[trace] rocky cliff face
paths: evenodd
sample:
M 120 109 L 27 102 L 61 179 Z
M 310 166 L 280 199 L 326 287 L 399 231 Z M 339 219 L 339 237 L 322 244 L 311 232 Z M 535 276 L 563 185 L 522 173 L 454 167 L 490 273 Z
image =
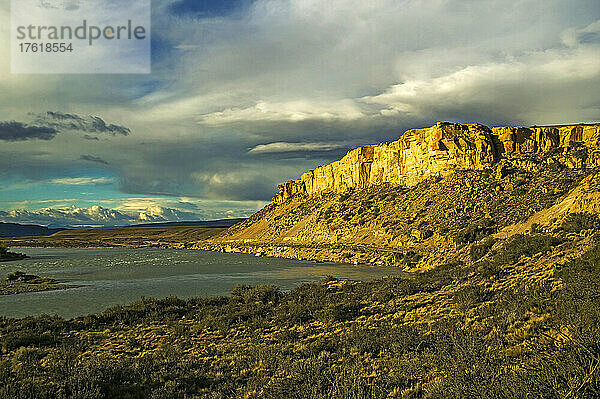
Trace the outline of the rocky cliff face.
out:
M 600 144 L 600 124 L 588 125 L 568 125 L 537 127 L 497 127 L 492 129 L 480 124 L 471 124 L 463 125 L 443 122 L 426 129 L 415 129 L 405 132 L 399 140 L 389 143 L 361 147 L 351 151 L 342 159 L 303 174 L 300 178 L 279 186 L 279 191 L 272 200 L 276 204 L 281 203 L 293 196 L 313 196 L 328 192 L 343 192 L 350 188 L 365 188 L 387 183 L 408 187 L 413 186 L 431 176 L 445 176 L 457 170 L 481 170 L 491 167 L 503 159 L 561 150 L 566 153 L 580 148 L 597 149 Z M 600 166 L 600 155 L 596 152 L 565 157 L 564 164 L 570 168 Z

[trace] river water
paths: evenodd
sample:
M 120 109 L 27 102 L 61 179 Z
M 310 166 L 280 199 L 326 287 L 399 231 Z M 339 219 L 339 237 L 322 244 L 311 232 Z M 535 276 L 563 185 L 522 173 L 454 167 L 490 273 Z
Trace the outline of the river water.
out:
M 184 297 L 228 295 L 237 284 L 274 284 L 285 290 L 291 289 L 305 282 L 317 281 L 331 275 L 337 278 L 367 281 L 389 275 L 401 275 L 400 269 L 392 268 L 318 263 L 285 259 L 257 257 L 245 254 L 227 254 L 205 251 L 152 249 L 15 249 L 28 255 L 30 259 L 14 262 L 0 263 L 0 278 L 13 271 L 21 271 L 55 279 L 68 284 L 77 285 L 82 287 L 64 290 L 0 296 L 0 316 L 23 317 L 44 314 L 57 315 L 68 318 L 100 312 L 111 306 L 131 303 L 143 297 L 163 298 L 171 296 Z

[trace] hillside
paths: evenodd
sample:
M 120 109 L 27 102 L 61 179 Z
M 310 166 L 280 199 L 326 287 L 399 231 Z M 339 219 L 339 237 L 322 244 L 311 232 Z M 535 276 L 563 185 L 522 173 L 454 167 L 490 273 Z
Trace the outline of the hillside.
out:
M 226 219 L 203 221 L 163 222 L 161 223 L 149 223 L 132 225 L 127 227 L 230 227 L 245 220 L 245 218 L 233 218 L 231 219 Z
M 63 230 L 65 229 L 52 229 L 44 226 L 32 225 L 26 225 L 11 223 L 4 223 L 0 222 L 0 237 L 17 237 L 40 236 L 47 236 Z
M 126 247 L 130 248 L 155 247 L 162 247 L 183 248 L 188 243 L 207 239 L 226 230 L 227 227 L 166 226 L 160 227 L 130 227 L 99 229 L 82 229 L 64 230 L 49 236 L 39 237 L 6 238 L 1 241 L 12 247 L 59 247 L 68 248 L 107 247 Z
M 300 178 L 281 185 L 271 204 L 252 217 L 197 247 L 229 251 L 254 252 L 258 254 L 343 262 L 397 264 L 410 270 L 434 267 L 451 259 L 468 260 L 466 255 L 473 243 L 486 239 L 505 239 L 514 234 L 531 231 L 533 227 L 549 230 L 558 228 L 568 214 L 597 214 L 600 210 L 600 198 L 598 192 L 600 157 L 600 125 L 568 125 L 537 127 L 500 127 L 491 129 L 479 124 L 466 125 L 439 123 L 430 128 L 409 130 L 397 141 L 376 146 L 366 146 L 351 151 L 341 160 L 303 174 Z

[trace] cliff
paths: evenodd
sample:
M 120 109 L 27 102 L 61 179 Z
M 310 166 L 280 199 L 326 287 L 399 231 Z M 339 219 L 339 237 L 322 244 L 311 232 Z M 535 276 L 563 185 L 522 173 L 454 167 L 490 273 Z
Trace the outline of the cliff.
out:
M 204 242 L 195 244 L 196 248 L 325 261 L 398 265 L 408 270 L 427 269 L 455 261 L 470 263 L 469 252 L 486 243 L 507 242 L 513 235 L 542 230 L 560 236 L 564 223 L 595 227 L 600 209 L 600 124 L 489 128 L 480 124 L 439 123 L 429 128 L 408 130 L 395 142 L 361 147 L 351 151 L 339 161 L 315 169 L 281 186 L 272 203 L 247 220 Z M 584 239 L 591 229 L 582 227 L 575 236 L 567 239 Z
M 279 190 L 273 199 L 273 203 L 279 204 L 294 196 L 313 196 L 328 192 L 343 192 L 350 188 L 365 188 L 387 183 L 400 186 L 411 187 L 431 176 L 446 176 L 457 170 L 480 170 L 492 167 L 504 159 L 568 149 L 575 147 L 597 148 L 600 143 L 600 124 L 584 125 L 586 124 L 536 127 L 496 127 L 492 129 L 480 124 L 468 124 L 464 125 L 442 122 L 429 128 L 409 130 L 403 134 L 399 140 L 389 143 L 361 147 L 353 150 L 340 160 L 305 173 L 298 179 L 290 181 L 279 186 Z M 576 155 L 564 158 L 564 163 L 569 167 L 591 167 L 600 165 L 600 156 L 595 152 L 583 158 Z

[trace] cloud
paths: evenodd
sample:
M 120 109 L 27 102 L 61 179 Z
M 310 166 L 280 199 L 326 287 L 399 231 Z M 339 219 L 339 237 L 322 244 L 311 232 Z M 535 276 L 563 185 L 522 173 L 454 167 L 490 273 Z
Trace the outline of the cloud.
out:
M 201 123 L 212 125 L 217 125 L 240 122 L 249 122 L 282 121 L 298 122 L 308 120 L 343 120 L 350 121 L 359 119 L 365 116 L 357 104 L 352 100 L 348 99 L 329 102 L 309 100 L 299 100 L 287 102 L 273 103 L 262 101 L 251 107 L 239 109 L 240 108 L 231 108 L 226 110 L 203 115 L 201 118 Z
M 89 185 L 108 184 L 114 182 L 114 179 L 104 178 L 97 178 L 84 177 L 80 178 L 66 178 L 54 179 L 49 182 L 53 184 L 72 185 L 78 186 L 81 185 Z
M 408 115 L 438 117 L 442 119 L 448 116 L 463 118 L 471 116 L 473 121 L 516 120 L 531 124 L 548 123 L 583 122 L 597 120 L 598 115 L 596 107 L 600 98 L 589 88 L 600 84 L 600 63 L 597 56 L 600 46 L 581 45 L 575 48 L 535 51 L 510 61 L 468 66 L 451 73 L 428 79 L 409 79 L 402 83 L 392 86 L 379 95 L 361 98 L 368 103 L 382 105 L 380 115 L 401 117 Z
M 13 121 L 11 122 L 0 122 L 0 140 L 7 141 L 21 141 L 37 139 L 42 140 L 51 140 L 58 134 L 57 130 L 51 127 L 29 125 Z
M 563 31 L 561 35 L 562 42 L 566 45 L 570 47 L 575 47 L 582 44 L 596 44 L 600 43 L 600 20 L 599 20 L 581 29 L 574 28 L 570 28 Z
M 81 155 L 80 160 L 82 160 L 97 163 L 105 165 L 109 165 L 109 162 L 99 157 L 91 155 Z
M 197 215 L 197 220 L 212 220 L 235 217 L 246 217 L 251 215 L 266 205 L 266 202 L 240 201 L 215 201 L 203 199 L 183 197 L 174 198 L 160 197 L 143 197 L 141 198 L 128 198 L 115 200 L 115 205 L 110 206 L 114 209 L 124 213 L 137 213 L 159 208 L 166 209 L 172 209 Z
M 61 131 L 66 130 L 74 130 L 83 132 L 100 134 L 104 133 L 109 134 L 114 136 L 119 135 L 128 136 L 131 132 L 130 128 L 113 124 L 108 124 L 101 118 L 97 116 L 91 116 L 83 117 L 79 115 L 48 111 L 44 114 L 33 115 L 36 123 L 42 125 L 48 126 Z
M 279 142 L 275 142 L 273 143 L 257 145 L 248 152 L 254 154 L 277 153 L 292 152 L 329 151 L 347 147 L 342 143 L 301 143 Z
M 7 141 L 22 141 L 36 139 L 44 140 L 48 141 L 54 139 L 58 133 L 71 130 L 97 134 L 109 134 L 113 136 L 119 135 L 126 136 L 132 133 L 130 129 L 123 126 L 112 124 L 107 124 L 102 118 L 95 116 L 82 117 L 74 114 L 69 114 L 58 112 L 47 112 L 43 114 L 29 114 L 30 121 L 26 122 L 8 121 L 0 122 L 0 140 Z M 89 135 L 83 137 L 90 140 L 98 139 Z

